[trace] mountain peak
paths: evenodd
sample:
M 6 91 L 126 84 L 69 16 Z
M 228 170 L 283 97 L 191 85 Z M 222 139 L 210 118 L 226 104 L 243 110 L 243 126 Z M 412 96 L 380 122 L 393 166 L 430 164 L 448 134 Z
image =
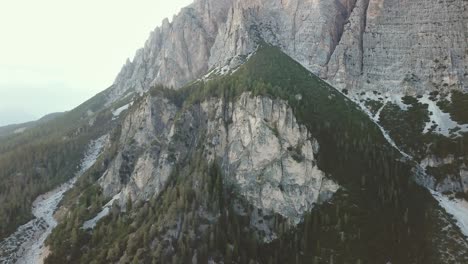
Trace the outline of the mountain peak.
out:
M 402 93 L 422 93 L 426 91 L 468 88 L 463 63 L 467 60 L 465 38 L 457 36 L 467 35 L 463 22 L 466 18 L 458 7 L 463 5 L 463 0 L 455 0 L 458 4 L 450 5 L 442 1 L 437 3 L 421 0 L 417 2 L 406 0 L 398 4 L 381 4 L 383 1 L 353 0 L 331 1 L 280 0 L 264 1 L 225 0 L 221 1 L 197 0 L 173 18 L 172 24 L 165 20 L 162 26 L 154 31 L 143 50 L 136 55 L 131 66 L 125 66 L 115 81 L 113 94 L 118 95 L 128 90 L 146 91 L 153 85 L 158 84 L 178 88 L 207 74 L 210 68 L 225 66 L 234 58 L 254 52 L 259 38 L 278 47 L 309 70 L 340 89 L 346 89 L 356 94 L 362 91 L 375 90 L 382 92 L 390 91 Z M 440 49 L 437 41 L 431 35 L 452 40 L 445 49 Z M 401 17 L 409 17 L 411 21 L 406 23 L 411 28 L 402 30 Z M 404 32 L 404 42 L 398 42 L 400 32 Z M 427 33 L 420 34 L 420 22 Z M 443 18 L 453 16 L 454 24 Z M 398 10 L 402 15 L 396 16 L 392 10 Z M 413 72 L 415 78 L 411 78 L 408 72 Z M 427 17 L 431 18 L 431 22 L 424 22 Z

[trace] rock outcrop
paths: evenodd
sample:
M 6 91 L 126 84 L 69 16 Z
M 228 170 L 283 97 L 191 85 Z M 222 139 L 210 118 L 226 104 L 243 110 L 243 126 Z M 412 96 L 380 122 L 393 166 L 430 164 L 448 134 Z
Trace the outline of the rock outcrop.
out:
M 121 202 L 124 203 L 128 197 L 145 200 L 158 193 L 163 189 L 172 169 L 173 161 L 169 155 L 169 148 L 172 139 L 171 130 L 173 126 L 174 119 L 178 109 L 167 100 L 160 98 L 152 98 L 148 96 L 145 101 L 131 109 L 131 113 L 126 116 L 121 128 L 120 145 L 119 151 L 108 170 L 104 174 L 99 181 L 103 189 L 105 195 L 112 196 L 120 192 Z
M 211 99 L 187 109 L 181 109 L 167 100 L 159 97 L 148 97 L 130 112 L 123 123 L 120 141 L 122 146 L 107 172 L 99 180 L 108 198 L 120 193 L 119 199 L 122 204 L 129 198 L 145 200 L 160 193 L 167 182 L 177 162 L 185 160 L 188 154 L 200 149 L 208 161 L 219 163 L 226 182 L 237 190 L 240 195 L 257 208 L 281 214 L 294 222 L 299 222 L 303 214 L 311 210 L 314 206 L 328 200 L 340 187 L 318 169 L 315 156 L 320 146 L 306 128 L 298 123 L 291 109 L 284 101 L 271 99 L 266 97 L 252 97 L 249 93 L 245 93 L 234 102 L 226 103 L 219 99 Z

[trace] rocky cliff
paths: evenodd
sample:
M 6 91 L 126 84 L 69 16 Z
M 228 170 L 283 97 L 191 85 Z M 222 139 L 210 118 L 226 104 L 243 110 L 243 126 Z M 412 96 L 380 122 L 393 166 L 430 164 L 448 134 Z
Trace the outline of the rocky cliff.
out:
M 147 91 L 152 84 L 159 83 L 177 88 L 199 77 L 208 71 L 208 61 L 210 57 L 210 49 L 218 33 L 218 28 L 225 23 L 226 13 L 230 5 L 231 0 L 196 0 L 194 3 L 182 9 L 180 13 L 173 18 L 171 23 L 167 18 L 163 21 L 161 26 L 155 29 L 150 35 L 143 48 L 137 51 L 132 61 L 128 60 L 116 78 L 110 96 L 111 101 L 114 101 L 129 91 L 134 91 L 138 92 Z
M 384 92 L 388 91 L 393 92 L 416 93 L 420 94 L 432 90 L 467 89 L 467 36 L 467 1 L 402 1 L 380 0 L 362 0 L 357 2 L 356 7 L 344 29 L 344 33 L 339 44 L 328 65 L 326 77 L 337 87 L 350 88 L 370 89 Z
M 149 89 L 151 84 L 159 83 L 177 88 L 204 75 L 211 69 L 228 65 L 235 67 L 263 41 L 279 47 L 286 53 L 314 73 L 327 80 L 337 88 L 355 91 L 372 90 L 383 92 L 418 94 L 434 90 L 467 89 L 468 33 L 467 2 L 462 0 L 437 1 L 353 0 L 327 1 L 309 0 L 226 0 L 220 1 L 198 0 L 174 17 L 172 22 L 166 20 L 151 35 L 144 48 L 138 51 L 132 62 L 128 61 L 116 79 L 114 86 L 114 94 L 122 94 L 129 90 L 143 91 Z
M 212 162 L 220 162 L 225 180 L 234 186 L 244 198 L 257 208 L 280 214 L 296 223 L 317 204 L 327 201 L 340 187 L 331 180 L 318 168 L 315 156 L 319 149 L 319 145 L 304 125 L 298 123 L 291 109 L 286 102 L 263 97 L 254 97 L 247 92 L 234 102 L 226 104 L 221 99 L 213 99 L 205 101 L 188 109 L 182 109 L 164 98 L 147 96 L 140 105 L 132 110 L 123 123 L 120 141 L 121 148 L 112 164 L 99 181 L 105 195 L 109 197 L 117 195 L 122 205 L 130 198 L 134 200 L 146 200 L 160 193 L 165 187 L 177 163 L 187 159 L 189 154 L 197 149 L 202 149 L 204 158 Z

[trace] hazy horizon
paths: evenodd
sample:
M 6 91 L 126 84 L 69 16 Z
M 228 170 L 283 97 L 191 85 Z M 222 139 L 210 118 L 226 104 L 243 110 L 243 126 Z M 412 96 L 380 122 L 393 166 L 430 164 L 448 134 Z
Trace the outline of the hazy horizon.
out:
M 4 3 L 0 11 L 0 29 L 2 36 L 0 48 L 0 126 L 34 120 L 50 113 L 68 111 L 111 85 L 127 58 L 133 59 L 136 50 L 143 46 L 151 31 L 161 24 L 162 20 L 167 17 L 171 19 L 183 7 L 194 1 L 190 0 L 174 0 L 170 2 L 158 0 L 115 1 L 107 0 L 97 1 L 85 0 L 78 2 L 66 2 L 59 0 L 47 0 L 41 1 L 20 0 L 12 2 Z

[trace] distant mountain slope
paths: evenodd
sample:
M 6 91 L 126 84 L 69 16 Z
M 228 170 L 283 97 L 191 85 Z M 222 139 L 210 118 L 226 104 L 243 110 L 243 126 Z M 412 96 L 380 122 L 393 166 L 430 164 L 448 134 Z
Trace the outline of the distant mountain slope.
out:
M 38 125 L 45 123 L 58 117 L 64 113 L 53 113 L 45 116 L 36 121 L 33 121 L 24 123 L 9 125 L 1 127 L 0 128 L 0 137 L 4 137 L 13 134 L 18 134 L 24 132 L 25 130 Z
M 122 99 L 109 106 L 105 106 L 106 91 L 104 91 L 71 111 L 64 113 L 48 115 L 37 121 L 24 124 L 5 127 L 0 129 L 0 239 L 10 234 L 20 225 L 31 219 L 31 206 L 35 198 L 72 178 L 76 172 L 89 142 L 109 132 L 118 122 L 118 117 L 111 112 L 132 100 L 131 96 Z

